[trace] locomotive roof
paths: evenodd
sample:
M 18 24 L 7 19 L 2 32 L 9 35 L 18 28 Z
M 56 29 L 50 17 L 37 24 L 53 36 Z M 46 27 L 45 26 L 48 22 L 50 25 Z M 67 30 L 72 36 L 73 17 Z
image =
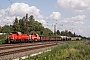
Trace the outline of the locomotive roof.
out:
M 21 32 L 15 32 L 17 31 L 13 32 L 10 33 L 14 34 L 18 34 L 16 33 L 21 34 Z

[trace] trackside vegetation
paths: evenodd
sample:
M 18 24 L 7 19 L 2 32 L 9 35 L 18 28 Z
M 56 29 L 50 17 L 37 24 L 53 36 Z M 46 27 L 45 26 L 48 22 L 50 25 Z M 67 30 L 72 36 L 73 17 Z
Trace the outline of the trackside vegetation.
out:
M 28 58 L 24 59 L 19 58 L 21 59 L 19 60 L 89 60 L 90 58 L 90 46 L 85 44 L 87 43 L 86 42 L 88 41 L 68 41 L 70 42 L 66 42 L 65 44 L 60 44 L 57 46 L 53 48 L 52 49 L 51 51 L 47 52 L 43 52 L 43 53 L 32 57 L 28 56 Z
M 7 34 L 3 34 L 1 35 L 0 36 L 0 44 L 3 44 L 7 42 L 5 42 Z

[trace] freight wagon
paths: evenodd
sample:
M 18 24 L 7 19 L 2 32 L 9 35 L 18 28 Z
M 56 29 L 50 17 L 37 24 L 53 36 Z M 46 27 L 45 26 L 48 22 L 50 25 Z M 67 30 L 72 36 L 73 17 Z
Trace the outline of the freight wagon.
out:
M 61 37 L 59 36 L 40 36 L 40 40 L 43 41 L 61 41 Z

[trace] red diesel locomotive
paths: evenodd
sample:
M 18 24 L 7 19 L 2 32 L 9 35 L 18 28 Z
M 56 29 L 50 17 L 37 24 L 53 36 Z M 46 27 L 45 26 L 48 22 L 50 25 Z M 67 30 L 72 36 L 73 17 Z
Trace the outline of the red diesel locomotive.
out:
M 7 42 L 10 43 L 20 42 L 24 42 L 35 41 L 40 40 L 40 38 L 38 34 L 34 34 L 34 33 L 29 35 L 27 34 L 21 34 L 21 32 L 13 32 L 9 34 L 8 34 L 7 38 Z

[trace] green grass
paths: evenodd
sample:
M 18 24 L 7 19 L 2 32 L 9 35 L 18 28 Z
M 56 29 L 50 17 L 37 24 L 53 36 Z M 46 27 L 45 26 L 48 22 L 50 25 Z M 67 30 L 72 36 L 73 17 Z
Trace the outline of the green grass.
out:
M 20 59 L 23 60 L 89 60 L 90 58 L 90 47 L 84 43 L 87 41 L 70 41 L 68 42 L 64 43 L 66 44 L 61 44 L 54 48 L 52 48 L 52 50 L 48 52 L 45 52 L 41 54 L 31 57 L 29 55 L 29 57 L 25 59 Z

